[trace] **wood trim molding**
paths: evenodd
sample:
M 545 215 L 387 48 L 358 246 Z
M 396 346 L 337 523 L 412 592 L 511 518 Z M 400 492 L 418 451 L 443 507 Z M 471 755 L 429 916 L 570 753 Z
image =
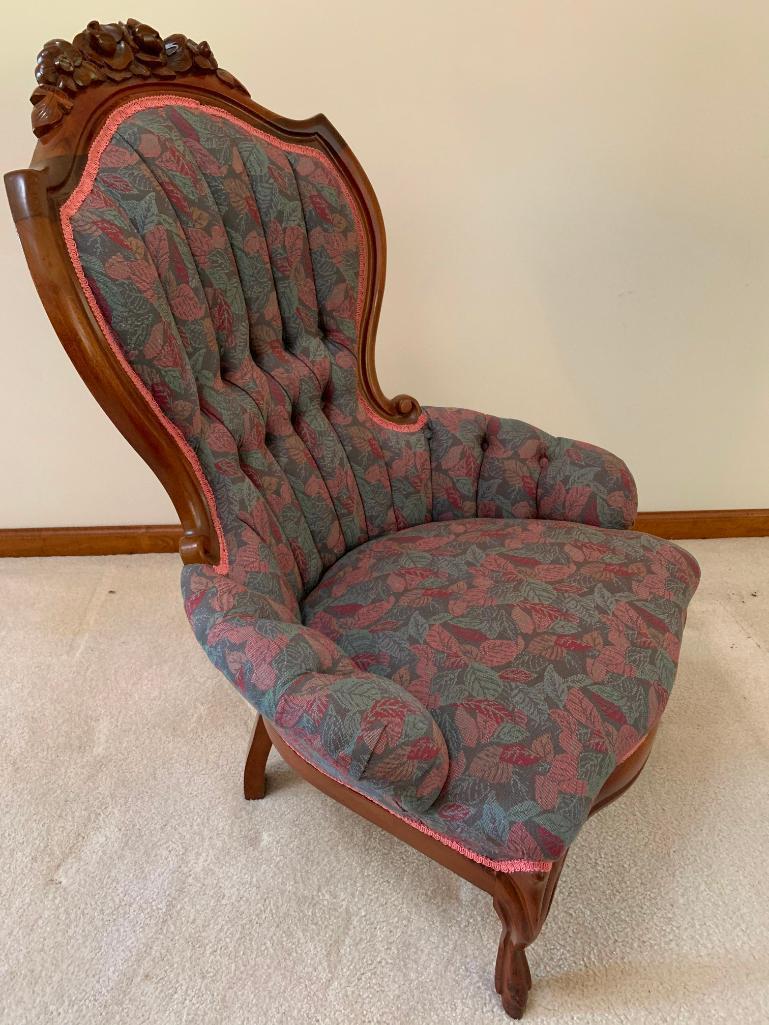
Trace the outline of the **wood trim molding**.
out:
M 0 529 L 0 557 L 72 556 L 77 555 L 84 556 L 149 553 L 178 553 L 183 529 L 177 525 L 128 525 L 124 526 L 101 526 Z
M 769 536 L 769 509 L 727 509 L 723 510 L 705 510 L 649 512 L 639 512 L 634 525 L 634 529 L 668 539 L 710 539 L 736 537 L 760 537 Z
M 0 529 L 0 557 L 80 556 L 150 553 L 177 553 L 182 539 L 182 528 L 177 525 L 125 525 L 121 526 L 48 527 L 40 528 Z M 635 529 L 668 539 L 709 539 L 735 537 L 769 537 L 769 509 L 639 512 L 634 525 Z

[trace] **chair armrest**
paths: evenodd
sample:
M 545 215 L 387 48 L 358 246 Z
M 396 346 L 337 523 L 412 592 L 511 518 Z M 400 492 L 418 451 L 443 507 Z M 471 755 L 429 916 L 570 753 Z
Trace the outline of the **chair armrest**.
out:
M 537 505 L 539 518 L 571 521 L 608 528 L 625 529 L 632 527 L 637 513 L 637 492 L 634 479 L 624 461 L 608 451 L 584 442 L 558 437 L 546 442 L 544 459 L 538 484 Z
M 462 409 L 429 407 L 427 430 L 432 470 L 433 518 L 439 520 L 474 517 L 513 518 L 539 518 L 571 521 L 609 528 L 631 527 L 637 512 L 637 493 L 633 478 L 624 462 L 609 452 L 586 443 L 555 437 L 522 421 L 500 418 Z
M 335 777 L 354 781 L 362 791 L 413 814 L 426 811 L 439 795 L 448 774 L 449 758 L 445 740 L 435 720 L 421 703 L 397 683 L 360 670 L 330 639 L 301 623 L 290 608 L 262 594 L 252 592 L 228 577 L 217 576 L 208 566 L 185 566 L 181 577 L 187 615 L 198 640 L 213 663 L 260 712 L 276 726 L 289 744 Z

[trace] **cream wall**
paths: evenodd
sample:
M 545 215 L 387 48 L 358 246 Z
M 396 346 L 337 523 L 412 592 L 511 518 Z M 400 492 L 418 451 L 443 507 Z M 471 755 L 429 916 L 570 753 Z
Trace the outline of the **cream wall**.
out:
M 47 38 L 73 35 L 90 19 L 141 14 L 165 35 L 175 31 L 208 38 L 222 63 L 243 79 L 262 103 L 292 117 L 326 111 L 354 148 L 378 191 L 389 231 L 389 276 L 378 349 L 380 378 L 387 392 L 408 391 L 427 404 L 460 404 L 531 421 L 551 431 L 594 441 L 623 454 L 637 476 L 643 509 L 769 507 L 769 5 L 763 0 L 737 2 L 566 0 L 383 2 L 166 3 L 127 8 L 92 2 L 18 5 L 4 16 L 5 54 L 0 67 L 4 169 L 25 166 L 32 150 L 28 103 L 35 53 Z M 3 400 L 0 458 L 4 486 L 0 527 L 173 521 L 173 509 L 154 478 L 98 409 L 65 357 L 35 295 L 7 212 L 0 217 Z

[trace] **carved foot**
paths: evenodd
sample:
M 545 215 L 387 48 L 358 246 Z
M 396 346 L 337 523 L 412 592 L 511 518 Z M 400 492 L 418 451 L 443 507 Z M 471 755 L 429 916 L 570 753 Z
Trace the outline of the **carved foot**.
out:
M 497 873 L 494 894 L 494 907 L 504 927 L 498 949 L 495 973 L 495 988 L 500 995 L 503 1008 L 510 1017 L 520 1020 L 525 1009 L 531 984 L 531 977 L 525 949 L 537 936 L 547 916 L 565 856 L 547 872 L 505 874 Z
M 503 1007 L 507 1014 L 514 1019 L 520 1019 L 525 1009 L 531 984 L 531 977 L 524 946 L 513 944 L 509 931 L 505 930 L 501 938 L 498 950 L 495 974 L 495 987 L 500 996 Z
M 265 795 L 265 766 L 272 744 L 264 724 L 262 717 L 258 714 L 251 741 L 244 769 L 244 795 L 247 800 L 255 800 L 262 799 Z

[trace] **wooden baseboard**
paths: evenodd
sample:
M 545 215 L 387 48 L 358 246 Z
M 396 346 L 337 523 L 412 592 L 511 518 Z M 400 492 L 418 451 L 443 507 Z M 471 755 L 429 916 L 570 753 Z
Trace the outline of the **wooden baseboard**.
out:
M 182 531 L 179 525 L 128 525 L 122 526 L 63 527 L 40 528 L 0 529 L 0 557 L 37 556 L 82 556 L 149 553 L 177 553 Z
M 182 529 L 177 525 L 128 525 L 120 526 L 67 527 L 0 529 L 0 557 L 133 554 L 142 553 L 172 553 L 177 551 Z M 634 528 L 667 539 L 707 539 L 733 537 L 769 537 L 769 509 L 745 509 L 656 512 L 639 512 Z
M 653 512 L 639 512 L 634 525 L 634 529 L 668 539 L 711 539 L 735 537 L 760 537 L 769 536 L 769 509 L 741 509 L 737 510 L 708 510 Z

